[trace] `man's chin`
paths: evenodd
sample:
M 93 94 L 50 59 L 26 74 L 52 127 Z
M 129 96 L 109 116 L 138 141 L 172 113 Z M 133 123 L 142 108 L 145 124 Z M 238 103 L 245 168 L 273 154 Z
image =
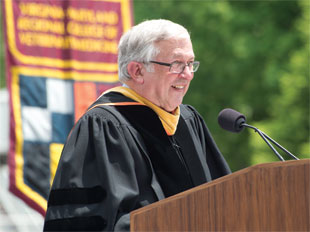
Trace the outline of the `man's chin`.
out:
M 164 110 L 170 113 L 174 113 L 182 102 L 179 104 L 175 104 L 171 106 L 163 108 Z

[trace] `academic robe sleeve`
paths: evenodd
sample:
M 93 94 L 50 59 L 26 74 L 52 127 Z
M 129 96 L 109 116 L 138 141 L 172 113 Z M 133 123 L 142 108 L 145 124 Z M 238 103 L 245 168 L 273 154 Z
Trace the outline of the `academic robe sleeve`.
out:
M 44 230 L 47 231 L 89 231 L 110 231 L 114 230 L 119 231 L 125 230 L 129 231 L 129 212 L 135 209 L 156 201 L 158 199 L 151 188 L 152 174 L 147 167 L 146 161 L 139 149 L 139 142 L 135 141 L 127 125 L 106 118 L 100 109 L 96 109 L 91 112 L 83 116 L 73 129 L 64 147 L 48 201 L 48 207 L 45 220 Z

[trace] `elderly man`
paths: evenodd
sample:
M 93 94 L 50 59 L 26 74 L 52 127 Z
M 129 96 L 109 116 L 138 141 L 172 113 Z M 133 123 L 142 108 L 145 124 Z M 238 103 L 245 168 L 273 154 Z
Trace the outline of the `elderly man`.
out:
M 189 33 L 184 27 L 167 20 L 150 20 L 135 26 L 122 36 L 119 45 L 119 79 L 125 85 L 108 90 L 102 94 L 77 123 L 71 133 L 64 147 L 49 198 L 44 230 L 97 230 L 129 230 L 129 213 L 133 210 L 186 190 L 230 173 L 229 168 L 211 136 L 202 118 L 193 107 L 181 103 L 200 64 L 195 58 Z

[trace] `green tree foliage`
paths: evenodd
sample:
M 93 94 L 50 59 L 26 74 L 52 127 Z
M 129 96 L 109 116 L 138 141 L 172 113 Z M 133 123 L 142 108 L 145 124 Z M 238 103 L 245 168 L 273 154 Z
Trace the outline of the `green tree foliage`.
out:
M 294 51 L 288 58 L 289 62 L 287 68 L 280 73 L 279 82 L 279 92 L 274 96 L 273 101 L 269 106 L 269 110 L 272 112 L 269 118 L 260 122 L 259 125 L 269 130 L 272 137 L 276 138 L 290 150 L 301 158 L 310 158 L 309 127 L 309 101 L 310 97 L 309 92 L 309 50 L 310 52 L 309 43 L 310 33 L 309 29 L 310 17 L 310 1 L 301 1 L 299 4 L 302 11 L 300 16 L 295 25 L 302 41 L 302 46 Z M 265 162 L 269 160 L 269 155 L 270 151 L 266 150 L 266 146 L 261 145 L 253 135 L 250 142 L 253 150 L 252 162 Z
M 260 161 L 264 162 L 273 161 L 273 154 L 256 133 L 246 130 L 239 134 L 234 134 L 221 130 L 217 123 L 217 115 L 222 108 L 233 108 L 245 114 L 249 124 L 262 126 L 262 130 L 268 127 L 268 133 L 283 145 L 288 147 L 293 153 L 299 153 L 302 149 L 305 158 L 307 152 L 305 147 L 308 142 L 309 132 L 309 49 L 305 44 L 305 39 L 309 39 L 308 28 L 301 27 L 299 23 L 306 14 L 304 10 L 308 7 L 297 1 L 182 1 L 178 0 L 158 1 L 144 1 L 134 0 L 135 23 L 141 22 L 146 19 L 159 18 L 169 19 L 183 25 L 190 30 L 196 56 L 201 63 L 200 70 L 196 73 L 188 94 L 185 99 L 185 103 L 191 104 L 196 107 L 205 119 L 221 150 L 234 171 L 259 162 L 259 153 L 267 153 L 269 157 Z M 259 150 L 257 144 L 265 148 Z

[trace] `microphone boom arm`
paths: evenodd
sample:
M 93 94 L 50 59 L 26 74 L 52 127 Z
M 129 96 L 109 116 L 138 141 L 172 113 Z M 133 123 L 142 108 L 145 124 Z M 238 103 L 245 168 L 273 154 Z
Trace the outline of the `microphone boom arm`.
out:
M 293 159 L 298 160 L 300 159 L 298 158 L 291 153 L 286 149 L 274 140 L 268 136 L 268 135 L 263 132 L 261 133 L 270 141 L 280 149 L 285 152 L 285 153 L 293 158 Z
M 267 144 L 273 151 L 276 155 L 281 161 L 285 161 L 284 159 L 277 151 L 272 145 L 266 138 L 261 131 L 257 128 L 252 126 L 245 123 L 244 122 L 241 126 L 247 127 L 255 130 L 255 132 L 257 132 L 263 139 Z

